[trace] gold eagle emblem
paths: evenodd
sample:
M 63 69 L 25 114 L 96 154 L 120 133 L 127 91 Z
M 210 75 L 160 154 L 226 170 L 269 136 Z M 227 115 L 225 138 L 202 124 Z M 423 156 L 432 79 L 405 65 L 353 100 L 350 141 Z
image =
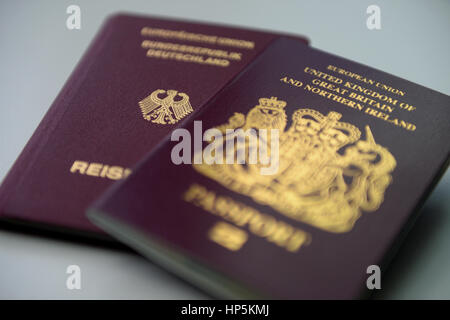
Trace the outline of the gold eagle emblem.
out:
M 365 127 L 365 140 L 360 139 L 361 131 L 354 125 L 339 121 L 342 116 L 339 112 L 329 112 L 326 116 L 312 109 L 299 109 L 294 112 L 291 125 L 286 131 L 287 118 L 284 109 L 286 102 L 273 98 L 259 98 L 259 103 L 246 114 L 237 113 L 229 119 L 228 123 L 217 127 L 223 134 L 223 144 L 227 141 L 226 129 L 278 129 L 280 133 L 279 152 L 279 169 L 274 175 L 260 175 L 261 164 L 238 163 L 232 164 L 193 164 L 196 170 L 231 190 L 249 197 L 259 204 L 266 205 L 291 218 L 330 232 L 339 233 L 350 231 L 363 211 L 376 211 L 383 201 L 385 191 L 392 180 L 391 174 L 396 166 L 396 160 L 386 148 L 376 143 L 369 126 Z M 235 145 L 234 152 L 244 152 L 248 155 L 249 146 Z
M 189 101 L 189 97 L 187 94 L 179 92 L 175 90 L 165 90 L 159 89 L 154 91 L 148 96 L 139 102 L 139 105 L 144 119 L 159 124 L 173 124 L 177 122 L 193 111 L 193 109 Z

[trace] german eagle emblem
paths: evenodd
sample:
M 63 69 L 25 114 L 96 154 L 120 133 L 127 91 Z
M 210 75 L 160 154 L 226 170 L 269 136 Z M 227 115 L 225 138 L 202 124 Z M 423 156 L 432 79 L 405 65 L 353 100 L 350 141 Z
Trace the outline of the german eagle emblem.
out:
M 139 102 L 139 105 L 144 119 L 158 124 L 173 124 L 177 122 L 193 111 L 193 109 L 189 101 L 189 97 L 187 94 L 179 92 L 175 90 L 165 90 L 159 89 L 154 91 L 148 96 Z
M 384 194 L 392 179 L 391 175 L 396 165 L 395 157 L 384 147 L 376 143 L 369 126 L 365 126 L 365 139 L 361 139 L 362 133 L 357 127 L 349 123 L 340 122 L 341 114 L 332 110 L 326 116 L 313 109 L 298 109 L 293 113 L 291 126 L 286 130 L 287 118 L 284 109 L 286 102 L 274 98 L 259 98 L 259 103 L 246 114 L 237 113 L 229 119 L 228 123 L 217 127 L 224 135 L 223 141 L 224 145 L 228 138 L 226 129 L 247 128 L 274 130 L 280 130 L 279 171 L 272 175 L 260 175 L 260 164 L 193 164 L 194 168 L 200 173 L 214 180 L 231 190 L 249 197 L 260 204 L 269 206 L 288 217 L 327 231 L 337 233 L 347 232 L 351 230 L 363 211 L 376 211 L 384 200 Z M 241 146 L 243 152 L 248 154 L 248 149 L 252 146 Z M 236 144 L 234 152 L 240 152 Z

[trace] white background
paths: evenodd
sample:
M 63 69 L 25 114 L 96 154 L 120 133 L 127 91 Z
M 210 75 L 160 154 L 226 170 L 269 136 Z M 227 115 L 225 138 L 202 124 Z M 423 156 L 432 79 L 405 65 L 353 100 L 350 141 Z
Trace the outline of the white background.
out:
M 450 44 L 448 36 L 450 29 L 450 3 L 446 1 L 232 1 L 47 1 L 2 1 L 0 3 L 0 180 L 4 177 L 37 126 L 106 16 L 119 11 L 142 13 L 221 23 L 302 34 L 310 38 L 312 46 L 377 68 L 446 94 L 450 94 Z M 202 293 L 131 252 L 0 230 L 0 298 L 60 298 L 64 299 L 91 298 L 105 299 L 148 298 L 205 298 Z M 447 173 L 427 202 L 420 217 L 390 268 L 382 278 L 382 290 L 376 296 L 381 298 L 450 298 L 450 200 L 450 174 Z M 369 31 L 366 27 L 366 7 L 374 3 L 381 7 L 382 31 Z M 80 265 L 82 272 L 82 290 L 66 290 L 66 267 L 71 264 Z M 75 3 L 81 7 L 82 29 L 78 31 L 66 30 L 66 7 Z

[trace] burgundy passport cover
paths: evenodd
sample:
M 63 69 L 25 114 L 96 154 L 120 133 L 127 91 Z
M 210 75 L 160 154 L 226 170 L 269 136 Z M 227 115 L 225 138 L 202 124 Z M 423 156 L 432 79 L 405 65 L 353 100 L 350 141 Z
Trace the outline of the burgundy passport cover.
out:
M 168 140 L 144 159 L 129 177 L 107 190 L 88 212 L 93 221 L 116 237 L 215 295 L 227 297 L 313 298 L 359 298 L 370 292 L 366 287 L 368 266 L 377 265 L 383 269 L 394 246 L 412 221 L 419 206 L 445 169 L 449 157 L 450 125 L 449 97 L 399 78 L 300 44 L 288 39 L 279 39 L 270 45 L 242 75 L 205 106 L 202 111 L 185 123 L 194 144 L 198 141 L 198 122 L 196 137 L 194 120 L 201 120 L 202 129 L 219 128 L 218 146 L 222 146 L 233 137 L 225 129 L 279 129 L 279 169 L 273 175 L 262 175 L 260 169 L 269 166 L 257 164 L 173 164 L 171 153 L 180 142 Z M 233 155 L 242 150 L 247 155 L 244 147 L 236 144 L 230 149 Z M 210 144 L 203 140 L 202 146 L 205 153 Z
M 278 35 L 273 33 L 254 31 L 237 28 L 156 18 L 116 15 L 108 19 L 59 94 L 0 187 L 0 216 L 3 220 L 29 222 L 47 226 L 62 227 L 67 231 L 82 231 L 105 235 L 87 220 L 84 213 L 88 205 L 116 180 L 126 177 L 135 163 L 158 144 L 164 136 L 197 111 L 257 57 Z M 306 39 L 294 37 L 300 42 L 307 44 Z

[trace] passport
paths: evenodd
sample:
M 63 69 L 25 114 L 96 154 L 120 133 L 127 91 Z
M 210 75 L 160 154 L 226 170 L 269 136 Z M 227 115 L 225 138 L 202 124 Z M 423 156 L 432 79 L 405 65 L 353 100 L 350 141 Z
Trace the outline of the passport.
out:
M 89 204 L 114 182 L 126 178 L 141 157 L 155 148 L 168 133 L 197 112 L 221 90 L 255 60 L 281 34 L 231 27 L 159 18 L 118 14 L 107 19 L 9 172 L 0 187 L 0 217 L 2 221 L 20 223 L 64 232 L 106 237 L 105 233 L 93 225 L 85 216 L 85 211 Z M 306 45 L 308 40 L 299 36 L 286 35 Z
M 445 95 L 378 70 L 303 45 L 291 39 L 281 38 L 270 44 L 240 76 L 212 99 L 204 108 L 142 159 L 128 178 L 113 185 L 89 208 L 88 215 L 95 224 L 150 259 L 216 297 L 227 298 L 316 299 L 351 299 L 368 297 L 376 283 L 377 268 L 385 269 L 402 239 L 416 218 L 419 208 L 448 165 L 450 133 L 450 98 Z M 256 156 L 262 161 L 252 161 L 253 150 L 266 145 L 264 153 Z M 240 129 L 245 135 L 240 142 L 237 133 Z

